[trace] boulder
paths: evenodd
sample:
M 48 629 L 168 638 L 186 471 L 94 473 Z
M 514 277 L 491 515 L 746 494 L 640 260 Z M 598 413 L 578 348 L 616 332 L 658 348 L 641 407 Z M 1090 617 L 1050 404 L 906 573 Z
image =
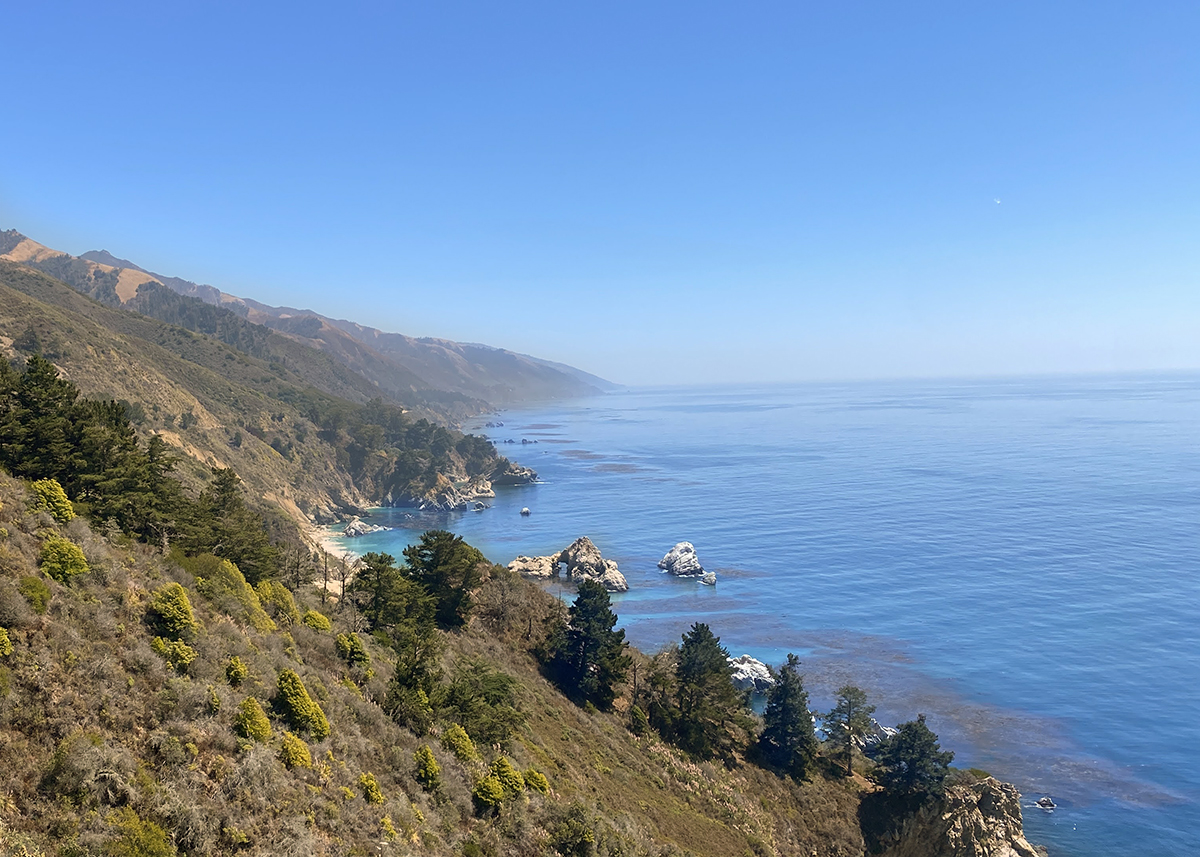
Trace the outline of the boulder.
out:
M 775 680 L 766 664 L 746 654 L 745 654 L 737 658 L 729 657 L 728 661 L 733 667 L 732 683 L 740 690 L 751 690 L 758 693 L 764 693 L 775 684 Z
M 700 578 L 700 582 L 706 585 L 715 586 L 717 581 L 716 574 L 713 572 L 707 572 Z
M 692 543 L 684 541 L 676 544 L 658 563 L 658 568 L 676 576 L 688 577 L 701 576 L 705 574 Z
M 527 517 L 531 515 L 531 510 L 527 507 L 523 507 L 520 511 L 520 515 Z
M 496 467 L 490 476 L 490 484 L 495 485 L 521 485 L 533 483 L 537 478 L 537 473 L 530 468 L 521 466 L 510 461 Z
M 521 555 L 508 564 L 508 569 L 523 575 L 536 578 L 547 579 L 558 575 L 559 571 L 556 556 L 533 557 Z

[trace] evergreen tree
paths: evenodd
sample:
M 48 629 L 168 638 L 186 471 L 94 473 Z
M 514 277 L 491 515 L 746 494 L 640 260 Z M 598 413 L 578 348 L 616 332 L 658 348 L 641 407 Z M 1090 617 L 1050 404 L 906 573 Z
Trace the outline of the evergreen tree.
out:
M 212 480 L 197 502 L 191 531 L 186 540 L 186 551 L 191 554 L 207 552 L 228 560 L 237 565 L 248 582 L 255 585 L 264 580 L 275 577 L 278 571 L 278 552 L 271 543 L 262 518 L 245 506 L 240 487 L 241 480 L 232 469 L 214 468 Z
M 836 707 L 825 717 L 825 724 L 832 738 L 844 748 L 847 775 L 852 774 L 852 757 L 855 741 L 862 738 L 870 726 L 871 718 L 876 706 L 867 704 L 867 696 L 863 690 L 853 685 L 846 685 L 838 690 Z
M 403 552 L 407 565 L 407 576 L 424 586 L 435 602 L 435 619 L 439 628 L 450 629 L 461 627 L 466 621 L 472 608 L 471 593 L 481 582 L 488 565 L 481 552 L 469 545 L 460 537 L 444 530 L 432 530 L 423 533 L 418 544 L 407 547 Z
M 890 790 L 907 793 L 935 793 L 941 789 L 954 756 L 953 752 L 940 750 L 936 734 L 927 727 L 924 714 L 920 714 L 917 719 L 900 725 L 898 733 L 889 737 L 881 744 L 878 759 L 885 769 L 882 775 L 883 784 Z
M 744 709 L 741 697 L 732 682 L 733 669 L 728 660 L 728 653 L 706 623 L 696 623 L 689 632 L 683 635 L 676 666 L 676 700 L 678 716 L 674 732 L 675 743 L 686 751 L 701 758 L 730 754 L 735 742 L 731 733 Z
M 37 353 L 28 359 L 24 374 L 6 373 L 3 380 L 8 388 L 4 411 L 0 419 L 0 460 L 13 476 L 35 479 L 54 478 L 70 492 L 73 478 L 82 468 L 84 462 L 74 443 L 75 404 L 79 390 L 68 381 L 59 378 L 57 368 Z
M 816 754 L 817 745 L 812 716 L 808 708 L 808 693 L 804 690 L 799 670 L 800 661 L 796 655 L 788 653 L 786 664 L 780 669 L 775 684 L 769 689 L 764 717 L 764 728 L 758 739 L 757 748 L 761 757 L 767 764 L 784 772 L 798 781 L 803 779 Z
M 632 660 L 625 652 L 625 632 L 613 630 L 618 616 L 612 611 L 609 594 L 602 585 L 593 581 L 585 581 L 580 584 L 577 597 L 569 611 L 569 621 L 559 636 L 560 640 L 551 663 L 551 670 L 556 682 L 577 701 L 589 702 L 603 710 L 610 708 L 615 696 L 615 686 L 624 681 Z

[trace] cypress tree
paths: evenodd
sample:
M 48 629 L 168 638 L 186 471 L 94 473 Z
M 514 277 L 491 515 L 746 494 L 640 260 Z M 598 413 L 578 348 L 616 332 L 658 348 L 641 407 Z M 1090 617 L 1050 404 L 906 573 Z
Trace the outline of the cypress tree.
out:
M 602 585 L 593 581 L 585 581 L 580 584 L 577 597 L 569 611 L 569 620 L 551 664 L 552 673 L 556 681 L 568 695 L 579 701 L 589 702 L 603 710 L 610 708 L 615 697 L 615 686 L 624 681 L 632 660 L 625 652 L 625 632 L 614 630 L 618 616 L 612 611 L 609 594 Z
M 769 765 L 789 775 L 798 781 L 803 779 L 816 754 L 817 744 L 812 716 L 808 708 L 808 693 L 804 690 L 799 670 L 800 662 L 796 655 L 788 653 L 786 664 L 780 669 L 775 684 L 770 688 L 764 713 L 764 728 L 758 739 L 757 748 L 762 759 Z
M 733 748 L 731 730 L 743 708 L 741 698 L 732 682 L 733 669 L 728 660 L 728 653 L 706 623 L 695 623 L 690 631 L 683 635 L 676 667 L 676 698 L 678 710 L 678 720 L 675 726 L 675 742 L 686 751 L 701 758 L 710 758 L 716 755 L 727 755 Z

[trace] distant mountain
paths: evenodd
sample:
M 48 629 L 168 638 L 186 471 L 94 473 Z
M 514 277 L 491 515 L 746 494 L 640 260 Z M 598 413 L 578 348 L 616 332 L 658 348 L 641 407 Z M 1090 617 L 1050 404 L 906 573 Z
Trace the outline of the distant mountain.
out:
M 615 389 L 615 385 L 599 377 L 567 365 L 490 346 L 432 338 L 416 338 L 397 333 L 390 333 L 343 319 L 333 319 L 310 310 L 267 305 L 251 299 L 234 296 L 213 287 L 152 272 L 103 250 L 85 252 L 79 259 L 116 269 L 141 273 L 177 293 L 231 310 L 246 319 L 322 350 L 385 391 L 408 390 L 416 386 L 458 393 L 500 406 L 529 401 L 585 396 Z

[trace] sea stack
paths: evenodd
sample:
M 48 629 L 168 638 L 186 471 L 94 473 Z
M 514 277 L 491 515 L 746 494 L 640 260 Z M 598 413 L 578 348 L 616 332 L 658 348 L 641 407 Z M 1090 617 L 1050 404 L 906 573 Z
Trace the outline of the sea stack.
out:
M 663 570 L 670 574 L 681 577 L 700 577 L 705 575 L 705 571 L 699 560 L 694 547 L 692 543 L 684 541 L 676 544 L 658 563 L 658 568 Z

